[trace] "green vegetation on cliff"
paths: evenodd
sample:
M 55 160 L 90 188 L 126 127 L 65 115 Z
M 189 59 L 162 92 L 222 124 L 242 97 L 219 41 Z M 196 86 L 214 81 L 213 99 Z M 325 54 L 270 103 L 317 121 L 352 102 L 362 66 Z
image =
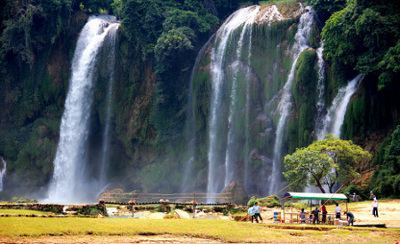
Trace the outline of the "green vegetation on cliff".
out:
M 382 143 L 380 147 L 374 162 L 378 170 L 375 171 L 370 184 L 371 188 L 377 194 L 381 196 L 400 196 L 400 125 L 398 125 L 392 134 L 388 136 L 386 140 Z

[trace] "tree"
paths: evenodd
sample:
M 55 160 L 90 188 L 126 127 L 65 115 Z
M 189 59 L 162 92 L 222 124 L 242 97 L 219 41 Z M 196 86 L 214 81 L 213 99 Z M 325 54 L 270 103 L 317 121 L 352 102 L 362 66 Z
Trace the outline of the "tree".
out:
M 359 176 L 354 167 L 363 159 L 369 159 L 372 157 L 370 153 L 364 150 L 359 146 L 354 144 L 349 140 L 342 140 L 330 134 L 322 140 L 316 141 L 307 147 L 298 149 L 293 154 L 285 156 L 284 163 L 286 171 L 284 175 L 287 179 L 289 183 L 297 182 L 296 187 L 304 187 L 314 185 L 318 187 L 324 194 L 325 192 L 324 185 L 328 186 L 330 192 L 333 193 L 333 186 L 337 183 L 348 184 L 355 178 Z

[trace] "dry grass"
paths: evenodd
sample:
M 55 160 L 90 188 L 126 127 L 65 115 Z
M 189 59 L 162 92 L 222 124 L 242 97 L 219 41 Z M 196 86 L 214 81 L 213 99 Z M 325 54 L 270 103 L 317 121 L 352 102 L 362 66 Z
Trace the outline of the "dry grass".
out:
M 308 229 L 303 226 L 274 225 L 242 223 L 230 221 L 216 220 L 198 220 L 169 219 L 160 220 L 138 219 L 117 219 L 69 218 L 54 219 L 52 218 L 0 218 L 0 239 L 19 239 L 22 237 L 28 240 L 33 241 L 38 238 L 51 238 L 55 236 L 67 236 L 74 237 L 97 236 L 102 238 L 120 236 L 128 237 L 143 236 L 157 236 L 170 235 L 176 238 L 190 237 L 193 238 L 202 238 L 227 242 L 276 242 L 284 240 L 287 242 L 322 241 L 392 241 L 400 239 L 400 229 L 394 229 L 384 230 L 377 232 L 371 232 L 365 229 L 360 229 L 356 231 L 344 229 L 338 230 L 333 227 Z M 291 229 L 282 229 L 286 226 Z

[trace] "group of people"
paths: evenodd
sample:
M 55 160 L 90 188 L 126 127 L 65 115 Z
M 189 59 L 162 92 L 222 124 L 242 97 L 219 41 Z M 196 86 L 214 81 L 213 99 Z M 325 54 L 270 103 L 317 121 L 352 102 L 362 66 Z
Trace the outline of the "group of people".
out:
M 310 214 L 309 218 L 305 218 L 308 213 L 304 211 L 304 208 L 301 209 L 300 216 L 300 222 L 303 223 L 307 223 L 307 222 L 315 224 L 315 223 L 320 224 L 319 217 L 319 212 L 323 213 L 322 214 L 322 218 L 321 222 L 326 224 L 327 211 L 325 205 L 322 205 L 320 212 L 317 205 L 315 208 Z M 257 201 L 254 206 L 250 206 L 248 210 L 248 214 L 251 218 L 251 224 L 254 220 L 259 223 L 258 217 L 260 220 L 263 224 L 263 220 L 261 216 L 260 211 L 261 207 L 259 206 Z M 377 198 L 373 194 L 373 201 L 371 205 L 373 209 L 372 213 L 374 217 L 378 217 L 378 202 Z M 348 222 L 348 226 L 353 225 L 354 223 L 354 216 L 351 212 L 347 211 L 343 211 L 344 215 L 346 215 Z M 336 204 L 335 211 L 336 215 L 336 219 L 341 219 L 341 213 L 342 209 L 337 202 Z M 356 194 L 354 193 L 353 201 L 356 202 Z M 372 196 L 372 191 L 371 194 Z
M 318 224 L 320 223 L 319 219 L 319 215 L 320 209 L 319 211 L 318 206 L 316 206 L 314 210 L 310 213 L 310 217 L 306 219 L 306 213 L 303 208 L 300 213 L 300 221 L 303 223 L 311 222 L 311 219 L 313 224 L 317 223 Z M 343 212 L 346 216 L 348 221 L 348 226 L 353 225 L 354 221 L 354 215 L 350 212 L 345 211 Z M 321 221 L 322 223 L 326 223 L 327 210 L 326 209 L 325 205 L 322 205 L 321 210 L 322 215 L 322 219 Z M 336 213 L 336 219 L 340 219 L 341 217 L 341 208 L 337 203 L 336 205 L 335 211 Z
M 260 220 L 262 224 L 263 222 L 263 220 L 261 216 L 260 211 L 261 207 L 259 205 L 258 207 L 258 202 L 256 202 L 254 206 L 250 206 L 248 210 L 248 214 L 251 218 L 251 223 L 253 223 L 254 218 L 256 222 L 259 223 L 258 217 Z

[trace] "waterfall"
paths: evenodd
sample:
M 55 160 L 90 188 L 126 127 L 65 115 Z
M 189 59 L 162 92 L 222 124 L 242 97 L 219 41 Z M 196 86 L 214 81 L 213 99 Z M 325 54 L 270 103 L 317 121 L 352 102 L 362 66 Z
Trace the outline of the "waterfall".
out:
M 7 165 L 5 160 L 1 157 L 2 165 L 2 169 L 0 171 L 0 192 L 3 191 L 3 180 L 6 173 L 6 167 Z
M 331 133 L 336 136 L 340 138 L 341 134 L 341 127 L 343 123 L 347 108 L 349 102 L 351 97 L 357 89 L 359 82 L 365 77 L 361 75 L 358 75 L 352 80 L 344 87 L 340 88 L 329 109 L 325 117 L 323 125 L 323 129 L 317 134 L 318 139 L 323 139 L 325 135 Z
M 108 169 L 109 153 L 110 138 L 111 134 L 110 132 L 111 122 L 112 95 L 115 71 L 115 49 L 117 32 L 119 25 L 114 25 L 110 30 L 107 37 L 105 41 L 108 46 L 108 85 L 106 97 L 106 107 L 105 124 L 103 134 L 103 138 L 101 152 L 100 176 L 99 183 L 100 191 L 104 188 L 106 184 L 106 173 Z
M 291 105 L 291 94 L 292 84 L 294 80 L 295 76 L 295 69 L 297 60 L 301 53 L 303 51 L 309 47 L 308 38 L 312 29 L 312 25 L 314 21 L 314 13 L 311 7 L 306 7 L 308 11 L 302 14 L 300 20 L 295 38 L 295 43 L 293 47 L 293 55 L 294 59 L 287 81 L 282 90 L 281 94 L 281 98 L 278 105 L 278 109 L 280 116 L 278 124 L 275 135 L 274 152 L 273 160 L 272 165 L 272 173 L 269 180 L 269 188 L 268 195 L 275 194 L 279 190 L 281 174 L 281 163 L 280 165 L 282 143 L 284 130 L 287 118 L 289 114 Z
M 91 16 L 86 24 L 83 28 L 79 36 L 71 67 L 71 75 L 68 93 L 65 103 L 65 109 L 61 120 L 60 133 L 60 137 L 54 163 L 54 169 L 53 178 L 50 184 L 47 201 L 55 203 L 73 203 L 89 201 L 94 201 L 97 193 L 98 192 L 94 192 L 97 186 L 93 186 L 94 182 L 89 182 L 85 173 L 88 155 L 87 154 L 88 145 L 89 123 L 90 118 L 93 93 L 95 66 L 98 52 L 110 30 L 116 28 L 119 24 L 110 22 L 108 16 Z
M 186 153 L 186 164 L 185 166 L 183 180 L 181 188 L 181 192 L 185 193 L 188 192 L 193 192 L 194 190 L 193 171 L 194 155 L 193 151 L 196 143 L 194 124 L 195 126 L 195 120 L 192 91 L 193 87 L 193 82 L 195 71 L 200 61 L 204 54 L 206 49 L 215 35 L 212 35 L 203 47 L 202 47 L 197 56 L 191 73 L 188 94 L 188 102 L 186 112 L 186 116 L 187 118 L 185 131 L 186 135 L 187 148 Z
M 325 82 L 324 84 L 325 78 L 325 63 L 323 57 L 323 43 L 321 43 L 321 45 L 316 51 L 316 52 L 318 59 L 318 74 L 317 91 L 318 95 L 317 106 L 316 104 L 317 111 L 315 121 L 315 130 L 317 134 L 323 129 L 323 119 L 325 111 Z
M 233 119 L 237 110 L 237 95 L 236 95 L 238 88 L 238 71 L 240 63 L 238 61 L 240 60 L 242 53 L 244 37 L 247 32 L 252 33 L 252 26 L 259 8 L 256 8 L 251 14 L 245 23 L 242 29 L 238 43 L 238 46 L 236 52 L 236 62 L 233 63 L 233 73 L 231 90 L 230 99 L 230 103 L 228 121 L 228 133 L 227 146 L 225 158 L 225 181 L 224 186 L 226 187 L 232 180 L 236 178 L 234 167 L 234 158 L 231 151 L 235 150 L 233 146 L 236 142 L 235 141 L 235 132 L 236 132 Z M 248 57 L 250 56 L 251 50 L 251 36 L 250 34 L 249 43 L 249 53 Z M 250 80 L 246 78 L 246 87 L 249 87 Z M 249 96 L 248 92 L 245 96 Z M 247 75 L 250 72 L 246 72 Z M 248 60 L 249 63 L 249 57 Z
M 228 43 L 229 38 L 233 32 L 235 30 L 251 19 L 254 14 L 258 12 L 260 6 L 251 6 L 239 10 L 232 14 L 216 33 L 215 42 L 216 47 L 213 48 L 211 52 L 211 90 L 212 88 L 210 107 L 209 130 L 209 134 L 208 136 L 209 140 L 208 161 L 209 165 L 208 170 L 208 178 L 207 193 L 215 193 L 219 191 L 224 183 L 219 179 L 223 176 L 215 174 L 219 166 L 217 161 L 221 160 L 217 156 L 219 147 L 218 142 L 224 136 L 220 134 L 220 124 L 222 120 L 220 110 L 222 106 L 222 88 L 225 78 L 224 64 L 225 60 L 225 53 Z

